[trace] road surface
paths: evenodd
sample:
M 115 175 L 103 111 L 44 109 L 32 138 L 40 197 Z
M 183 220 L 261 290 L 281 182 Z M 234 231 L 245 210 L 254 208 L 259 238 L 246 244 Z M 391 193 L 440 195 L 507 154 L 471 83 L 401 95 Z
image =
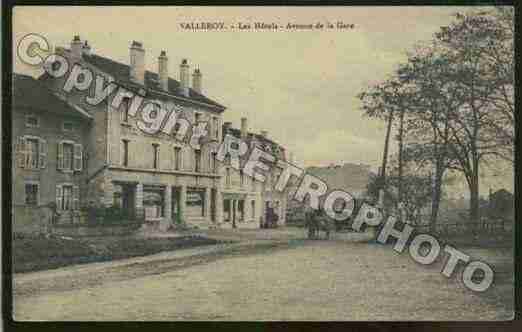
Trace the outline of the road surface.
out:
M 388 246 L 364 243 L 348 243 L 344 241 L 304 241 L 294 240 L 291 244 L 274 248 L 236 250 L 229 254 L 217 254 L 208 258 L 204 254 L 194 261 L 189 257 L 182 262 L 174 264 L 168 260 L 152 261 L 145 265 L 133 264 L 123 267 L 115 266 L 110 270 L 87 273 L 90 267 L 82 267 L 84 272 L 75 274 L 75 266 L 64 274 L 57 269 L 55 283 L 37 287 L 39 272 L 48 277 L 53 271 L 38 272 L 23 282 L 17 282 L 15 276 L 14 315 L 15 320 L 79 320 L 83 321 L 140 320 L 386 320 L 483 320 L 510 319 L 513 313 L 500 304 L 477 295 L 464 288 L 458 278 L 448 280 L 439 273 L 440 267 L 424 267 L 413 262 L 406 252 L 399 256 Z

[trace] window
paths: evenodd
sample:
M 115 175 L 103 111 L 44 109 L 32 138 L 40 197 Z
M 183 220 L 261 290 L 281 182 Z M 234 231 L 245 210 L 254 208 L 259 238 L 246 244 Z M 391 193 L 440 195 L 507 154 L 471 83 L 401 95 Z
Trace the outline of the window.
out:
M 201 150 L 194 150 L 195 162 L 195 172 L 200 172 L 201 170 Z
M 217 117 L 213 117 L 212 120 L 212 124 L 213 136 L 214 138 L 219 139 L 219 128 L 218 119 Z
M 25 204 L 31 206 L 37 206 L 38 204 L 38 184 L 34 183 L 26 183 L 25 186 Z
M 211 172 L 216 173 L 217 173 L 217 152 L 212 152 L 210 156 L 210 168 Z
M 67 170 L 72 170 L 73 168 L 73 161 L 74 145 L 69 143 L 63 143 L 63 165 L 62 169 Z
M 73 186 L 71 185 L 62 185 L 61 188 L 61 197 L 58 198 L 60 198 L 61 204 L 59 205 L 59 209 L 64 210 L 72 210 L 73 208 Z
M 226 185 L 229 186 L 230 186 L 231 179 L 230 178 L 230 169 L 228 166 L 226 169 Z
M 71 141 L 61 141 L 58 145 L 58 162 L 57 167 L 59 170 L 70 171 L 81 171 L 83 167 L 83 148 L 81 144 L 76 144 Z
M 225 155 L 225 164 L 227 165 L 231 165 L 231 156 L 229 152 L 228 151 Z
M 126 167 L 127 165 L 128 167 L 128 162 L 129 158 L 128 149 L 129 140 L 125 139 L 123 139 L 122 142 L 123 155 L 122 158 L 122 165 Z
M 17 140 L 16 150 L 17 156 L 17 162 L 19 167 L 23 168 L 32 169 L 45 168 L 47 160 L 47 148 L 46 141 L 42 139 L 37 137 L 27 136 L 20 136 Z
M 153 167 L 154 169 L 158 169 L 159 167 L 159 144 L 155 143 L 153 145 L 152 143 L 153 151 Z
M 200 217 L 205 216 L 205 205 L 206 195 L 205 190 L 198 188 L 187 188 L 186 202 L 185 207 L 185 215 L 193 217 Z
M 195 112 L 195 123 L 198 124 L 196 123 L 200 122 L 201 118 L 201 113 Z
M 26 126 L 29 127 L 39 127 L 39 119 L 37 116 L 33 115 L 27 115 L 26 118 Z
M 32 169 L 36 169 L 38 168 L 39 158 L 39 139 L 35 138 L 27 138 L 26 141 L 27 154 L 26 157 L 26 164 L 28 168 Z
M 121 115 L 121 119 L 122 123 L 127 124 L 128 124 L 129 120 L 129 114 L 130 98 L 123 98 L 121 104 L 120 109 Z
M 164 217 L 164 213 L 165 199 L 164 195 L 165 191 L 163 188 L 157 188 L 152 187 L 148 188 L 143 188 L 143 204 L 145 212 L 145 218 L 148 220 L 152 219 L 156 219 Z
M 181 148 L 179 147 L 174 147 L 174 169 L 176 170 L 180 170 L 181 168 Z
M 63 131 L 72 132 L 74 129 L 73 123 L 71 122 L 63 122 L 62 125 L 62 129 Z
M 255 200 L 252 200 L 251 203 L 251 218 L 254 219 L 255 219 Z
M 244 185 L 244 175 L 243 170 L 240 170 L 240 183 L 241 189 Z

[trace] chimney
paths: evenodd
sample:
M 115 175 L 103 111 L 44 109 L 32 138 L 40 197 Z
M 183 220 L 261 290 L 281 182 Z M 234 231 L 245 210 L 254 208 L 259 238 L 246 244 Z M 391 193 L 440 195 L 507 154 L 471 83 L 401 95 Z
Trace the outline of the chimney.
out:
M 202 92 L 202 75 L 199 68 L 196 68 L 192 76 L 193 76 L 193 80 L 192 89 L 201 94 Z
M 71 55 L 72 60 L 75 62 L 80 61 L 82 57 L 82 52 L 83 44 L 80 39 L 80 35 L 75 35 L 70 45 Z
M 228 134 L 229 129 L 231 128 L 232 124 L 231 122 L 224 122 L 222 130 L 222 133 L 223 137 L 227 134 Z
M 167 91 L 168 91 L 168 81 L 169 77 L 168 72 L 168 58 L 166 55 L 166 51 L 162 50 L 160 55 L 158 58 L 158 73 L 160 86 L 162 90 Z
M 144 85 L 145 69 L 145 51 L 141 42 L 133 41 L 130 50 L 130 77 L 131 81 Z
M 246 117 L 242 117 L 241 120 L 241 139 L 244 140 L 247 138 L 248 134 L 247 118 Z
M 183 96 L 188 97 L 189 97 L 189 67 L 187 59 L 183 59 L 181 64 L 180 65 L 180 92 Z
M 90 55 L 91 53 L 91 46 L 89 45 L 87 40 L 86 39 L 82 47 L 82 55 Z
M 267 138 L 268 135 L 268 131 L 266 130 L 262 130 L 261 132 L 261 136 L 265 138 Z

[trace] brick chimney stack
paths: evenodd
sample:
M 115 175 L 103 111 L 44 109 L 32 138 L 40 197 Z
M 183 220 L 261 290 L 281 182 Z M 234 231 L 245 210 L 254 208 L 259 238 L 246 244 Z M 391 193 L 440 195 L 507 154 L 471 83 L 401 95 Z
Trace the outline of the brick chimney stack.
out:
M 169 79 L 168 70 L 168 57 L 166 56 L 166 52 L 163 50 L 158 58 L 158 74 L 159 78 L 160 88 L 165 91 L 168 91 L 168 77 Z
M 72 60 L 75 62 L 80 61 L 82 57 L 82 52 L 83 44 L 80 39 L 80 35 L 75 35 L 70 45 L 71 55 Z
M 244 140 L 247 138 L 248 134 L 248 124 L 247 119 L 246 117 L 242 117 L 241 120 L 241 139 Z
M 183 96 L 188 97 L 189 97 L 189 67 L 187 59 L 183 59 L 181 64 L 180 65 L 180 92 Z
M 199 68 L 194 69 L 193 78 L 192 89 L 201 94 L 202 92 L 202 76 L 201 72 Z
M 139 84 L 144 85 L 145 71 L 145 51 L 141 42 L 133 41 L 130 48 L 130 79 L 134 82 Z
M 87 40 L 86 39 L 82 47 L 82 54 L 85 55 L 90 55 L 91 53 L 91 46 L 89 45 Z

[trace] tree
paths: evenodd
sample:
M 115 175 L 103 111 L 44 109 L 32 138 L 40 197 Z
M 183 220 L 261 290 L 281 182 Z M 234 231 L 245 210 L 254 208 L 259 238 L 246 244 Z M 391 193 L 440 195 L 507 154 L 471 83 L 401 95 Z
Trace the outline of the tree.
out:
M 446 115 L 449 137 L 446 138 L 446 142 L 457 162 L 455 168 L 463 173 L 468 185 L 470 193 L 470 205 L 469 216 L 472 221 L 479 220 L 479 176 L 481 161 L 492 156 L 506 158 L 505 149 L 512 149 L 512 144 L 498 133 L 498 123 L 502 122 L 503 129 L 507 125 L 504 112 L 500 111 L 501 106 L 498 102 L 498 97 L 506 92 L 506 87 L 509 83 L 509 77 L 503 70 L 499 70 L 499 64 L 494 60 L 492 48 L 505 38 L 505 30 L 499 22 L 498 17 L 485 13 L 478 13 L 470 15 L 456 14 L 456 21 L 449 26 L 441 28 L 440 32 L 436 34 L 436 42 L 448 71 L 452 84 L 451 94 L 457 96 L 462 103 L 458 108 L 449 109 Z M 508 96 L 505 100 L 510 101 Z
M 399 155 L 401 156 L 403 143 L 405 107 L 407 102 L 410 97 L 407 92 L 406 85 L 402 82 L 400 77 L 394 77 L 379 84 L 370 87 L 368 91 L 362 92 L 358 96 L 362 103 L 362 108 L 366 116 L 386 121 L 386 131 L 384 145 L 383 159 L 378 181 L 379 188 L 383 189 L 387 189 L 386 181 L 386 177 L 391 131 L 395 120 L 398 119 L 399 132 L 397 138 L 399 145 Z M 399 188 L 400 196 L 402 193 L 402 184 L 400 180 L 402 176 L 402 163 L 399 162 Z M 385 193 L 385 198 L 388 196 Z
M 457 14 L 454 22 L 447 27 L 442 27 L 431 42 L 415 49 L 392 77 L 370 88 L 359 95 L 365 115 L 387 121 L 381 177 L 381 188 L 388 188 L 386 177 L 390 132 L 393 124 L 398 126 L 397 140 L 399 145 L 396 178 L 391 180 L 397 188 L 398 199 L 402 201 L 405 194 L 404 165 L 412 162 L 416 164 L 416 173 L 409 173 L 408 177 L 415 175 L 423 178 L 427 170 L 432 174 L 432 211 L 429 223 L 435 228 L 441 196 L 444 173 L 449 170 L 461 172 L 467 182 L 470 194 L 469 219 L 474 221 L 479 219 L 479 185 L 480 165 L 485 161 L 501 159 L 513 161 L 514 124 L 513 71 L 513 12 L 509 9 L 499 9 L 492 12 L 484 12 L 465 15 Z

